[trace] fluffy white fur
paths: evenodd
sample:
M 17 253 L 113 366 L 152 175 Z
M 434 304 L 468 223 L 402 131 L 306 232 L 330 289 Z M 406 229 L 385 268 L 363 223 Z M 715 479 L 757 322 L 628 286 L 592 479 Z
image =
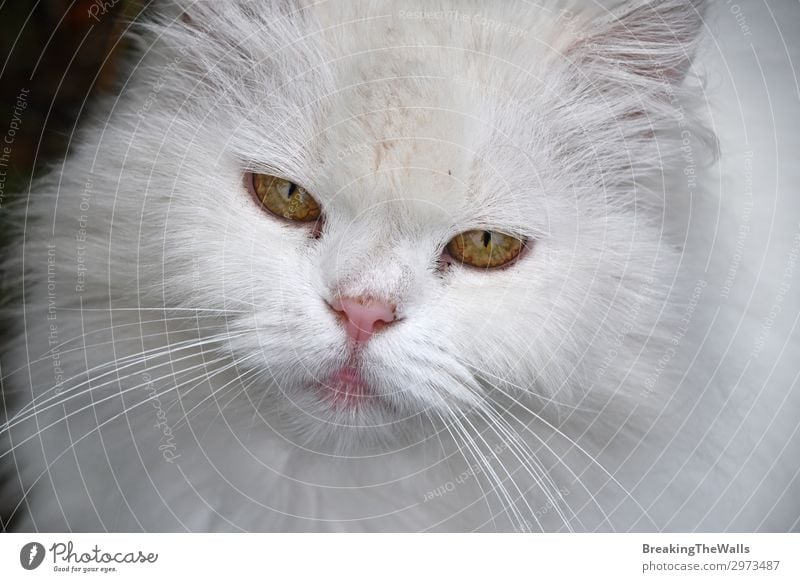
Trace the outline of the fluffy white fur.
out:
M 740 193 L 742 161 L 715 170 L 714 110 L 690 64 L 709 31 L 700 0 L 660 0 L 595 4 L 583 2 L 374 1 L 238 0 L 164 6 L 136 31 L 142 47 L 120 92 L 79 134 L 66 160 L 33 185 L 16 223 L 26 225 L 17 262 L 24 277 L 16 338 L 4 355 L 4 391 L 11 408 L 0 434 L 10 496 L 20 500 L 13 527 L 28 530 L 404 530 L 784 530 L 798 526 L 798 401 L 790 353 L 798 348 L 793 324 L 777 319 L 757 344 L 783 276 L 798 225 L 778 224 L 759 273 L 757 254 L 734 262 L 742 199 L 714 194 L 720 183 Z M 353 410 L 332 407 L 310 387 L 347 360 L 345 332 L 323 301 L 338 292 L 391 299 L 403 318 L 366 345 L 362 364 L 382 403 Z M 326 223 L 319 239 L 256 208 L 242 183 L 247 170 L 281 175 L 305 186 L 322 204 Z M 456 265 L 440 273 L 437 260 L 449 238 L 474 228 L 491 228 L 531 239 L 531 250 L 511 268 L 485 273 Z M 795 290 L 782 298 L 784 317 L 796 318 Z M 765 223 L 756 211 L 748 249 Z M 773 283 L 755 292 L 757 278 Z

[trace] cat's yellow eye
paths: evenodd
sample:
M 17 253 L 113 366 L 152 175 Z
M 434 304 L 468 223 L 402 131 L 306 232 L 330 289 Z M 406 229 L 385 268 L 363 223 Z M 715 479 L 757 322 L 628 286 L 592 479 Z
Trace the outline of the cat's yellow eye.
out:
M 303 187 L 299 186 L 288 180 L 265 174 L 252 174 L 252 183 L 254 192 L 257 198 L 266 209 L 277 216 L 296 222 L 310 222 L 318 220 L 321 215 L 321 210 L 319 205 L 313 197 Z
M 494 231 L 475 230 L 460 234 L 451 240 L 447 246 L 447 250 L 455 260 L 477 268 L 489 269 L 503 266 L 511 262 L 521 254 L 525 243 L 520 239 Z

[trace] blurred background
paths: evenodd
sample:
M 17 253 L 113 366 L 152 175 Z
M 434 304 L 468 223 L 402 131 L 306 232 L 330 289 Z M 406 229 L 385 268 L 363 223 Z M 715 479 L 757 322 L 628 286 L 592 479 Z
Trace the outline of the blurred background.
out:
M 30 179 L 48 163 L 62 158 L 66 153 L 71 135 L 81 119 L 91 111 L 93 99 L 102 94 L 114 91 L 122 69 L 122 59 L 130 47 L 122 38 L 123 32 L 151 0 L 0 0 L 0 210 L 23 201 Z M 0 266 L 0 309 L 11 301 L 10 284 Z M 0 532 L 6 529 L 5 517 L 13 511 L 0 496 Z M 7 223 L 0 228 L 0 248 L 6 248 L 11 232 Z M 0 480 L 11 476 L 0 474 Z
M 0 182 L 0 202 L 11 203 L 15 193 L 26 186 L 35 168 L 63 154 L 77 119 L 91 108 L 92 98 L 101 92 L 113 90 L 119 69 L 119 59 L 127 49 L 121 37 L 129 22 L 137 16 L 148 2 L 141 0 L 0 0 L 0 134 L 5 135 L 9 129 L 13 129 L 12 143 L 3 160 L 0 172 L 6 171 L 5 182 Z M 24 101 L 25 107 L 20 115 L 19 101 Z

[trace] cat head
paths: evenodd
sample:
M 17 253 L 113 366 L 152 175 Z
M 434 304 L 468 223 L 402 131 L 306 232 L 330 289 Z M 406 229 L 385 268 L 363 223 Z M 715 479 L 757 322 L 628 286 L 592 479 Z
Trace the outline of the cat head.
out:
M 229 335 L 223 345 L 247 376 L 241 398 L 261 405 L 267 420 L 288 419 L 296 438 L 376 439 L 469 412 L 483 414 L 509 400 L 541 416 L 615 398 L 635 398 L 662 321 L 670 315 L 668 292 L 674 281 L 676 250 L 664 235 L 669 198 L 683 195 L 663 185 L 680 166 L 681 135 L 704 133 L 684 81 L 702 26 L 703 1 L 679 0 L 617 3 L 608 10 L 576 2 L 508 3 L 450 2 L 291 2 L 266 1 L 194 2 L 161 13 L 141 36 L 148 50 L 116 112 L 113 130 L 125 136 L 125 168 L 117 183 L 116 216 L 129 203 L 132 228 L 144 217 L 148 236 L 139 238 L 137 259 L 121 244 L 116 264 L 147 263 L 140 275 L 167 305 L 223 311 Z

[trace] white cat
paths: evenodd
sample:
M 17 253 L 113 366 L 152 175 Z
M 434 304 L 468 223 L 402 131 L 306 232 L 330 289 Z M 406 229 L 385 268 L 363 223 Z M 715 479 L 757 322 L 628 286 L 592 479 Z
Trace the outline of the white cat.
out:
M 797 203 L 780 198 L 783 210 L 765 212 L 751 176 L 778 159 L 766 149 L 721 150 L 722 170 L 713 165 L 717 134 L 736 132 L 746 117 L 719 128 L 718 107 L 691 66 L 695 55 L 707 55 L 712 86 L 724 54 L 709 40 L 718 25 L 734 39 L 740 24 L 708 18 L 702 0 L 493 2 L 457 1 L 189 0 L 158 8 L 137 31 L 141 48 L 121 89 L 77 134 L 67 159 L 34 184 L 14 223 L 25 231 L 11 268 L 18 269 L 25 304 L 15 309 L 17 327 L 2 362 L 7 421 L 0 428 L 7 496 L 16 507 L 10 527 L 22 530 L 473 531 L 784 530 L 797 528 L 800 515 L 797 364 Z

